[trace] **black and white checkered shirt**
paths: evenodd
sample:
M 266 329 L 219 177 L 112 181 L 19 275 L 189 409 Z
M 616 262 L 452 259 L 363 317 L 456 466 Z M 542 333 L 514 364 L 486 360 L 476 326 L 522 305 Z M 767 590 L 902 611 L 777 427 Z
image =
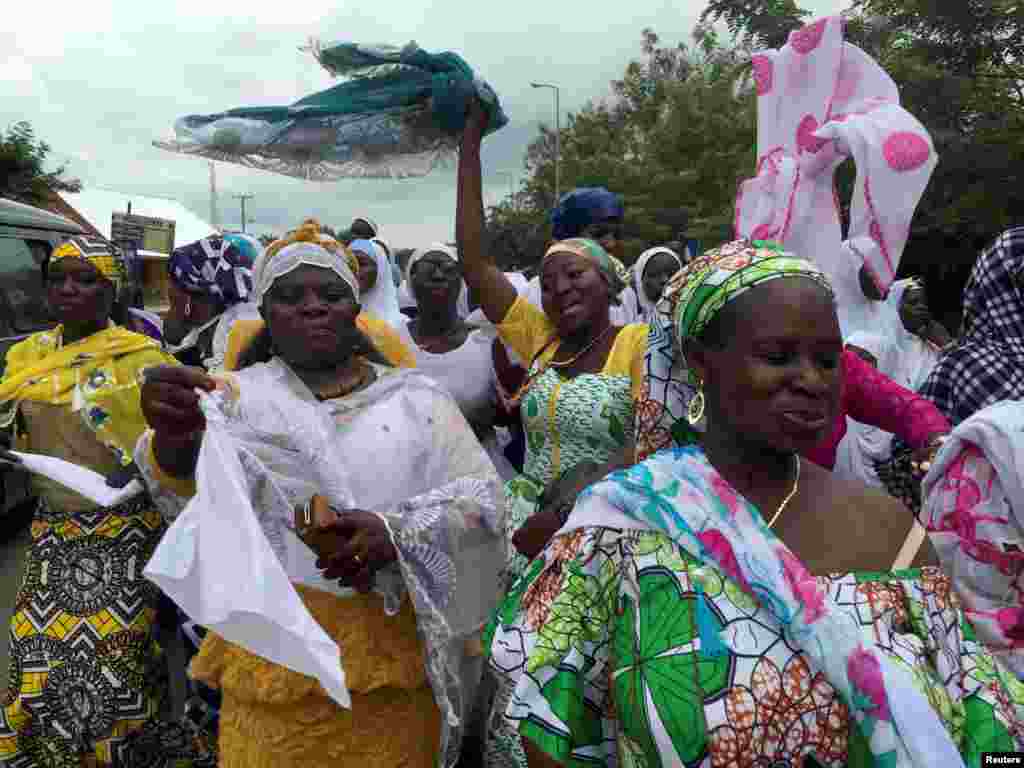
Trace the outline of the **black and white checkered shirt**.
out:
M 1006 231 L 978 258 L 964 292 L 964 316 L 961 337 L 940 359 L 921 390 L 947 417 L 954 426 L 990 404 L 1009 399 L 1024 399 L 1024 246 L 1024 226 Z

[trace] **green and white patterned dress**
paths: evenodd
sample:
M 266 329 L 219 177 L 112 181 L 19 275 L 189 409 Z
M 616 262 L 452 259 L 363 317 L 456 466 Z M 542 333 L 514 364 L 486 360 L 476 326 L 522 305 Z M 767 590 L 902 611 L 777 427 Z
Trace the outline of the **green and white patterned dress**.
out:
M 757 550 L 736 499 L 696 450 L 662 453 L 593 487 L 588 500 L 598 502 L 618 492 L 635 503 L 651 502 L 638 518 L 684 519 L 709 551 L 699 559 L 664 530 L 587 526 L 556 537 L 509 593 L 485 637 L 492 670 L 515 691 L 502 715 L 509 726 L 563 765 L 632 768 L 860 768 L 899 764 L 897 752 L 874 754 L 892 718 L 884 713 L 898 702 L 863 662 L 866 648 L 905 672 L 966 766 L 979 768 L 983 753 L 1024 749 L 1024 685 L 988 652 L 965 617 L 947 576 L 935 567 L 883 573 L 858 572 L 813 579 L 786 551 Z M 785 630 L 772 609 L 786 599 L 764 582 L 759 600 L 742 581 L 754 572 L 768 575 L 772 557 L 802 604 L 803 624 L 813 626 L 835 611 L 834 628 L 851 629 L 861 644 L 857 654 L 846 658 L 834 632 L 821 634 L 828 647 L 821 664 L 798 644 L 797 630 Z M 704 508 L 721 513 L 722 528 L 736 524 L 735 551 L 709 520 L 703 528 L 695 522 L 699 496 L 715 499 Z M 856 685 L 853 699 L 840 693 L 842 669 Z
M 627 432 L 633 429 L 635 395 L 638 390 L 648 331 L 646 324 L 632 324 L 620 330 L 601 373 L 587 373 L 568 379 L 549 368 L 535 378 L 522 400 L 521 414 L 526 438 L 526 454 L 523 474 L 506 483 L 506 531 L 508 543 L 508 559 L 503 581 L 504 589 L 511 589 L 530 562 L 512 548 L 511 537 L 536 510 L 537 499 L 549 483 L 584 460 L 602 463 L 611 460 L 626 444 Z M 502 339 L 522 360 L 531 361 L 556 333 L 545 314 L 520 297 L 497 329 Z M 525 768 L 526 762 L 519 736 L 503 717 L 494 717 L 489 729 L 486 764 L 492 768 Z M 531 376 L 543 369 L 558 347 L 552 343 L 530 367 Z M 496 697 L 494 713 L 504 711 L 511 688 L 501 688 Z

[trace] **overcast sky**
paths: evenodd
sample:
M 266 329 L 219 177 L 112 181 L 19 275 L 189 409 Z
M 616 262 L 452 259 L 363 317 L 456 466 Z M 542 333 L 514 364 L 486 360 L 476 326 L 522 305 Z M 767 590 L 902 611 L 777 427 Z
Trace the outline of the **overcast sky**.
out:
M 336 83 L 309 54 L 297 50 L 310 38 L 401 45 L 413 40 L 429 51 L 454 50 L 495 87 L 512 122 L 484 143 L 485 197 L 491 205 L 507 193 L 510 180 L 497 172 L 510 171 L 521 177 L 524 151 L 541 121 L 552 120 L 552 91 L 530 89 L 531 79 L 560 84 L 563 113 L 609 95 L 609 81 L 620 77 L 627 62 L 639 53 L 640 30 L 651 26 L 667 45 L 688 40 L 704 0 L 634 0 L 624 5 L 568 0 L 519 0 L 509 3 L 426 3 L 415 0 L 377 0 L 367 3 L 283 0 L 262 4 L 239 0 L 178 0 L 167 2 L 19 2 L 4 12 L 7 22 L 0 31 L 0 126 L 27 119 L 84 184 L 123 192 L 176 198 L 205 218 L 209 216 L 207 162 L 155 149 L 151 140 L 167 136 L 176 117 L 255 105 L 284 105 Z M 218 162 L 221 226 L 239 227 L 237 194 L 250 193 L 251 232 L 282 231 L 311 214 L 336 227 L 361 214 L 376 220 L 392 245 L 412 247 L 452 236 L 455 198 L 453 170 L 437 170 L 427 178 L 403 181 L 355 180 L 319 185 Z M 801 4 L 819 15 L 837 12 L 848 4 L 840 0 L 806 0 Z

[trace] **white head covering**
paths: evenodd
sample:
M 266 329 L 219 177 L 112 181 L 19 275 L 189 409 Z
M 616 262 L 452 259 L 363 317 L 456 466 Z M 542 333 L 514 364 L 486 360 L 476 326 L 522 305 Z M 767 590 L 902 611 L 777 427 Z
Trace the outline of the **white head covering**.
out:
M 356 301 L 360 298 L 358 282 L 345 254 L 332 252 L 321 244 L 305 241 L 292 243 L 275 252 L 269 250 L 260 256 L 253 269 L 254 296 L 256 305 L 262 306 L 265 296 L 276 280 L 290 273 L 299 267 L 305 265 L 331 270 L 350 286 Z
M 915 277 L 894 282 L 884 303 L 881 312 L 890 348 L 885 365 L 879 360 L 880 370 L 899 384 L 915 391 L 921 387 L 936 364 L 940 355 L 940 351 L 931 344 L 907 330 L 899 314 L 902 301 L 908 288 L 922 285 Z
M 416 250 L 410 257 L 406 266 L 404 276 L 404 283 L 408 296 L 413 302 L 411 306 L 416 306 L 415 298 L 411 285 L 411 275 L 414 264 L 425 256 L 432 253 L 440 253 L 448 256 L 456 263 L 460 262 L 457 250 L 443 243 L 437 242 L 425 248 Z M 457 303 L 457 311 L 460 318 L 465 319 L 470 313 L 468 301 L 468 289 L 464 281 L 460 279 L 460 291 Z
M 380 234 L 380 230 L 377 224 L 372 220 L 366 217 L 362 216 L 358 216 L 353 219 L 352 225 L 360 221 L 366 223 L 372 230 L 373 234 L 373 238 L 375 238 Z
M 676 260 L 678 267 L 677 271 L 682 268 L 683 262 L 677 253 L 663 245 L 645 250 L 638 259 L 632 268 L 633 278 L 633 286 L 639 305 L 641 320 L 645 320 L 655 309 L 656 301 L 652 301 L 647 297 L 642 284 L 644 272 L 650 259 L 661 253 L 665 253 L 671 256 Z
M 360 299 L 363 310 L 386 322 L 394 328 L 401 328 L 407 319 L 399 311 L 398 292 L 392 278 L 391 266 L 383 249 L 373 241 L 358 239 L 349 244 L 350 250 L 363 253 L 375 259 L 377 271 L 377 278 L 373 287 L 362 295 Z

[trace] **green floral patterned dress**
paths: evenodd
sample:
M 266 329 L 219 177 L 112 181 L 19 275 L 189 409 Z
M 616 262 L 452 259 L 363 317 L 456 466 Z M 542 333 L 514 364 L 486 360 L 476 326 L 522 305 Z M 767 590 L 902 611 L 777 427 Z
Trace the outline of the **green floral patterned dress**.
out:
M 511 590 L 485 637 L 492 669 L 512 692 L 501 716 L 510 727 L 565 766 L 792 768 L 831 768 L 907 764 L 885 739 L 894 721 L 887 707 L 914 701 L 906 692 L 884 687 L 879 666 L 864 662 L 870 652 L 904 672 L 937 728 L 929 733 L 945 739 L 969 767 L 981 766 L 983 752 L 1020 750 L 1024 745 L 1024 684 L 992 659 L 965 618 L 947 576 L 934 568 L 813 578 L 785 549 L 763 548 L 756 534 L 771 531 L 710 468 L 698 452 L 662 453 L 591 488 L 576 511 L 586 517 L 599 511 L 608 525 L 593 524 L 556 537 Z M 799 635 L 818 626 L 826 651 L 796 645 Z M 658 525 L 645 528 L 639 521 L 660 519 L 681 537 L 679 541 Z M 611 510 L 636 510 L 636 517 L 607 518 Z M 853 683 L 850 694 L 840 694 L 841 675 Z M 702 541 L 706 554 L 698 559 L 689 549 Z M 930 724 L 917 712 L 918 734 Z M 844 654 L 850 641 L 859 644 L 855 654 Z M 784 631 L 779 615 L 788 615 L 791 627 Z
M 564 379 L 551 368 L 535 379 L 523 401 L 521 410 L 526 440 L 524 474 L 506 483 L 506 532 L 509 539 L 535 511 L 537 499 L 547 485 L 562 474 L 583 461 L 608 462 L 626 443 L 625 431 L 633 422 L 633 405 L 630 376 L 626 375 L 603 374 L 582 374 L 570 380 Z M 525 570 L 528 560 L 511 549 L 505 584 L 509 585 Z
M 639 382 L 648 329 L 646 325 L 634 324 L 623 328 L 617 336 L 603 370 L 595 374 L 582 374 L 568 380 L 549 367 L 537 376 L 558 346 L 553 344 L 531 365 L 530 374 L 536 375 L 522 401 L 521 411 L 526 440 L 526 455 L 523 474 L 506 483 L 506 532 L 509 543 L 507 565 L 503 581 L 505 588 L 509 590 L 530 562 L 511 547 L 511 537 L 536 510 L 537 499 L 550 482 L 583 461 L 608 462 L 625 445 L 634 421 L 634 396 Z M 544 314 L 523 299 L 518 299 L 498 329 L 502 339 L 522 359 L 531 361 L 554 335 L 554 330 Z M 526 764 L 519 737 L 503 718 L 494 717 L 488 738 L 487 765 L 493 768 L 523 768 Z M 495 712 L 503 708 L 512 689 L 502 689 L 497 694 Z

